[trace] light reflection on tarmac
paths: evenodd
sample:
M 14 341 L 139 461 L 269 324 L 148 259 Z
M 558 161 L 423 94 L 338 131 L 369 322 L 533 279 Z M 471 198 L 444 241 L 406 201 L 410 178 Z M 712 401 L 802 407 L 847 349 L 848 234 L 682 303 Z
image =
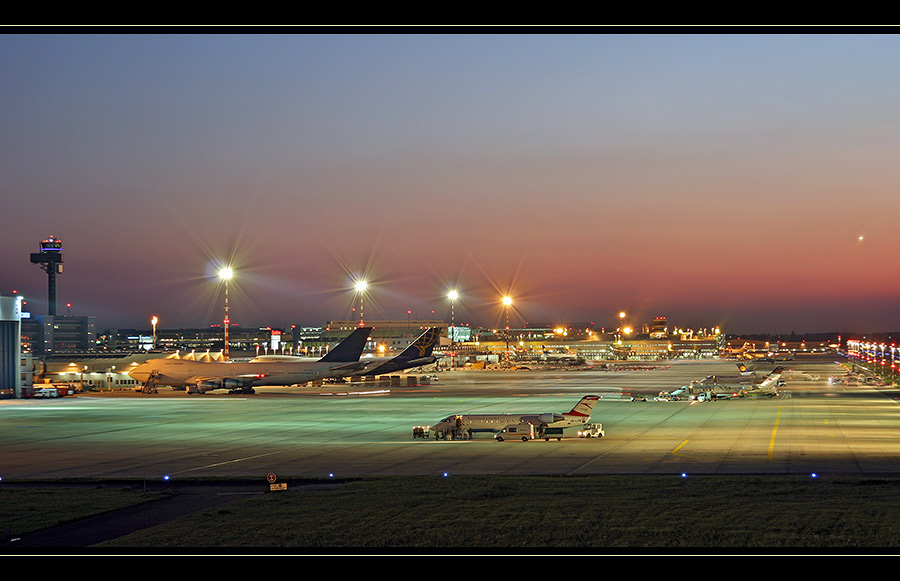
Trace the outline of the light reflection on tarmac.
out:
M 256 395 L 189 395 L 164 389 L 152 396 L 126 392 L 81 395 L 55 400 L 17 400 L 0 402 L 0 476 L 3 480 L 62 478 L 252 478 L 274 473 L 284 478 L 425 474 L 752 474 L 900 474 L 900 409 L 892 389 L 828 384 L 828 377 L 845 371 L 831 359 L 789 361 L 790 367 L 815 373 L 820 379 L 789 378 L 780 398 L 697 403 L 652 401 L 655 395 L 711 374 L 733 375 L 734 361 L 677 362 L 653 371 L 457 371 L 440 373 L 440 380 L 430 385 L 397 388 L 357 383 L 308 388 L 260 388 Z M 470 442 L 412 439 L 412 426 L 429 425 L 452 413 L 566 412 L 585 394 L 602 395 L 591 419 L 604 424 L 604 438 L 497 442 L 485 434 Z M 645 402 L 630 401 L 630 394 L 649 396 Z

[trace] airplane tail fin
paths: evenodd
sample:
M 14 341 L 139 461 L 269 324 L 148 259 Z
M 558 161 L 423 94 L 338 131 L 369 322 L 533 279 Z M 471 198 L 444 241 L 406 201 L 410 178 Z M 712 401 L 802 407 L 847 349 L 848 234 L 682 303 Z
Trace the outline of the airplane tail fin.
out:
M 402 352 L 397 357 L 407 359 L 416 359 L 431 356 L 434 348 L 439 338 L 440 329 L 436 327 L 432 327 L 427 329 L 412 343 Z
M 778 367 L 772 371 L 760 384 L 761 387 L 767 387 L 771 385 L 776 384 L 780 378 L 783 372 L 784 368 L 782 367 Z
M 321 362 L 347 362 L 358 361 L 361 355 L 373 327 L 361 327 L 355 330 L 332 349 L 325 356 L 320 359 Z
M 595 405 L 600 398 L 600 396 L 594 395 L 586 395 L 576 404 L 570 412 L 564 415 L 573 416 L 580 416 L 589 417 Z

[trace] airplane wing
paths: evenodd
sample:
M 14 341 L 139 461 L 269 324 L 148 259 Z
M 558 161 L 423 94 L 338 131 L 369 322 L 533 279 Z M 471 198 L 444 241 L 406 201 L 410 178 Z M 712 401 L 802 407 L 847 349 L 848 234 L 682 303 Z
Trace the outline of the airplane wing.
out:
M 199 376 L 194 376 L 185 380 L 185 383 L 191 385 L 195 385 L 200 382 L 204 382 L 221 380 L 221 377 Z
M 407 361 L 405 364 L 410 368 L 418 367 L 424 365 L 430 364 L 435 362 L 436 358 L 437 357 L 431 356 L 427 357 L 424 357 Z
M 265 374 L 235 374 L 237 375 L 223 376 L 194 376 L 184 381 L 189 384 L 196 384 L 202 382 L 233 382 L 248 383 L 266 377 Z
M 371 365 L 363 361 L 358 361 L 354 362 L 344 363 L 327 368 L 331 371 L 359 371 L 364 370 Z

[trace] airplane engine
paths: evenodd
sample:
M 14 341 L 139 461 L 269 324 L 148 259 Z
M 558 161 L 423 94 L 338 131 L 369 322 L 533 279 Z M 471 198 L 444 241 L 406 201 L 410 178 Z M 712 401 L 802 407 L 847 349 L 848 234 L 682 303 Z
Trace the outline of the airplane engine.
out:
M 242 379 L 236 378 L 225 378 L 223 379 L 207 379 L 198 381 L 197 386 L 197 390 L 201 393 L 205 393 L 209 391 L 221 389 L 232 391 L 237 391 L 252 392 L 252 386 Z
M 549 413 L 539 414 L 539 421 L 545 424 L 549 424 L 560 421 L 562 421 L 566 418 L 560 414 Z
M 210 391 L 218 389 L 224 389 L 223 380 L 202 380 L 197 382 L 197 388 L 200 393 L 204 393 Z
M 246 382 L 240 379 L 230 378 L 226 378 L 223 382 L 223 388 L 230 390 L 243 390 L 248 387 Z

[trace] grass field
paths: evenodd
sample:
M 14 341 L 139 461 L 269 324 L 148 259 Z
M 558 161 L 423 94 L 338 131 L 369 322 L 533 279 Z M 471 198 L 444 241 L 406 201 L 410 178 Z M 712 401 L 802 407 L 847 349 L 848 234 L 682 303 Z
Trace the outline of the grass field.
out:
M 900 478 L 820 478 L 789 476 L 708 476 L 498 477 L 451 477 L 386 477 L 350 481 L 329 489 L 308 490 L 297 487 L 240 500 L 226 507 L 129 535 L 101 545 L 106 548 L 194 550 L 232 548 L 244 551 L 258 549 L 295 553 L 346 551 L 369 553 L 519 551 L 555 552 L 576 547 L 594 548 L 600 553 L 731 552 L 805 552 L 831 548 L 852 554 L 885 551 L 900 544 Z M 0 491 L 0 517 L 17 524 L 43 513 L 76 510 L 59 504 L 47 512 L 47 500 L 30 489 L 4 489 Z M 108 490 L 61 497 L 89 497 L 105 508 L 115 503 L 147 501 L 146 492 Z M 81 513 L 89 512 L 83 500 L 76 509 Z
M 41 487 L 5 488 L 0 484 L 0 535 L 15 536 L 59 525 L 71 521 L 105 512 L 127 507 L 161 498 L 166 492 L 136 490 L 131 488 L 109 488 L 99 485 L 93 487 L 89 486 L 67 487 L 63 486 Z

